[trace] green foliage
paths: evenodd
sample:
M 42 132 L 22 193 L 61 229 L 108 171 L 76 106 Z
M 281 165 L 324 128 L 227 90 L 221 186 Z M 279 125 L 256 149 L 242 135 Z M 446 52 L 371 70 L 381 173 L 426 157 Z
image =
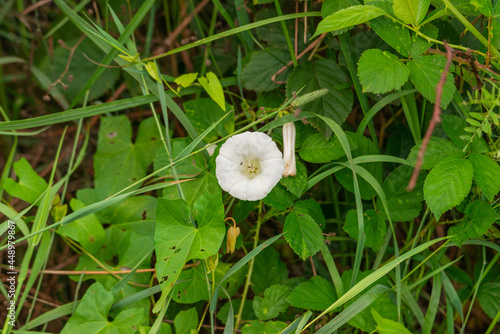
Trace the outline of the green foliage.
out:
M 17 306 L 15 326 L 7 321 L 2 325 L 4 333 L 36 331 L 71 333 L 177 333 L 218 332 L 223 323 L 224 332 L 258 333 L 329 332 L 430 333 L 493 329 L 500 305 L 498 259 L 500 171 L 500 88 L 496 69 L 500 68 L 500 1 L 350 0 L 299 1 L 296 7 L 285 1 L 214 0 L 207 5 L 187 6 L 181 1 L 130 0 L 122 9 L 120 1 L 99 2 L 88 12 L 88 2 L 53 1 L 54 6 L 29 7 L 21 1 L 9 1 L 0 10 L 0 44 L 0 161 L 5 164 L 0 179 L 1 214 L 6 217 L 0 227 L 4 240 L 0 246 L 20 284 L 12 298 Z M 296 153 L 297 176 L 283 178 L 278 155 L 273 160 L 275 187 L 261 200 L 247 202 L 222 191 L 217 178 L 222 171 L 217 161 L 222 143 L 245 130 L 268 134 L 286 159 Z M 77 295 L 52 292 L 50 301 L 61 306 L 44 312 L 38 302 L 51 291 L 41 274 L 55 264 L 69 274 L 58 276 L 59 291 L 78 291 Z M 444 41 L 455 53 L 442 92 L 440 122 L 433 114 L 439 82 L 445 67 Z M 283 142 L 282 125 L 293 120 L 296 126 L 295 148 Z M 424 162 L 414 190 L 407 192 L 414 167 Z M 234 176 L 245 171 L 239 158 L 228 175 Z M 265 187 L 272 176 L 264 174 L 251 185 Z M 418 160 L 423 138 L 430 139 L 422 162 Z M 236 144 L 239 151 L 251 153 L 253 142 Z M 190 21 L 188 26 L 175 15 L 179 12 Z
M 284 312 L 288 309 L 289 305 L 286 299 L 290 293 L 292 289 L 287 286 L 283 285 L 273 285 L 265 290 L 263 298 L 256 296 L 253 301 L 253 309 L 256 315 L 259 319 L 264 321 L 272 319 L 277 317 L 280 313 Z
M 485 202 L 479 201 L 474 201 L 467 206 L 464 212 L 465 216 L 459 224 L 450 228 L 448 234 L 454 237 L 451 239 L 459 246 L 469 239 L 473 238 L 477 238 L 483 235 L 491 227 L 493 223 L 500 219 L 498 213 Z
M 313 276 L 312 278 L 296 287 L 288 297 L 286 302 L 295 307 L 319 311 L 322 311 L 329 307 L 337 298 L 333 284 L 329 282 L 321 276 Z
M 386 224 L 384 218 L 373 210 L 369 210 L 364 213 L 364 233 L 366 237 L 366 246 L 371 248 L 375 251 L 379 250 L 382 245 L 384 241 L 384 237 L 386 233 Z M 357 213 L 355 209 L 348 212 L 345 220 L 345 224 L 343 228 L 351 237 L 357 240 L 359 228 L 358 225 Z
M 25 158 L 22 158 L 13 164 L 14 170 L 18 178 L 17 182 L 10 178 L 6 178 L 4 186 L 6 191 L 12 196 L 17 197 L 29 203 L 35 203 L 37 200 L 47 188 L 48 185 L 46 181 L 37 174 Z
M 135 333 L 138 327 L 144 320 L 143 309 L 133 308 L 124 310 L 119 313 L 110 320 L 108 315 L 114 300 L 113 294 L 105 289 L 100 283 L 94 283 L 86 292 L 75 312 L 71 317 L 61 333 L 99 333 Z
M 365 92 L 378 93 L 385 93 L 400 88 L 407 80 L 410 74 L 410 69 L 395 56 L 393 54 L 376 49 L 365 50 L 358 63 L 358 76 Z
M 293 250 L 304 260 L 308 257 L 316 254 L 319 250 L 323 241 L 321 229 L 312 217 L 305 213 L 299 213 L 291 212 L 286 218 L 283 231 L 285 234 L 285 238 Z
M 472 164 L 467 160 L 452 156 L 442 160 L 431 170 L 426 179 L 424 185 L 424 197 L 429 207 L 437 219 L 445 212 L 460 204 L 469 192 L 472 183 L 473 171 Z

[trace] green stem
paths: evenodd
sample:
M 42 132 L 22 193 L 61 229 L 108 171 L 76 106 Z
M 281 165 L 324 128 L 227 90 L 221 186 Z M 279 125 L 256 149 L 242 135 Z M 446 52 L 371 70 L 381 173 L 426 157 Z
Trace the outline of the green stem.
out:
M 237 331 L 241 323 L 241 319 L 246 299 L 251 282 L 251 277 L 255 260 L 254 256 L 250 261 L 246 280 L 240 306 L 238 313 L 236 317 L 236 321 L 234 329 Z M 258 218 L 256 226 L 255 234 L 254 238 L 253 249 L 257 247 L 259 239 L 260 229 L 263 220 L 262 217 L 262 201 L 260 201 L 258 207 Z
M 298 62 L 295 56 L 295 52 L 289 35 L 288 30 L 284 21 L 280 21 L 281 26 L 283 30 L 287 43 L 288 47 L 294 67 L 298 67 Z M 278 0 L 274 0 L 275 6 L 279 17 L 281 17 L 283 14 Z

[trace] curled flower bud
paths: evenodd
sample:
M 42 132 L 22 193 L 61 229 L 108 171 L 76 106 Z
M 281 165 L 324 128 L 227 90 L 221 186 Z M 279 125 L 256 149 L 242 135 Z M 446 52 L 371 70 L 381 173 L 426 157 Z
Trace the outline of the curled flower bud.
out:
M 283 140 L 284 162 L 284 168 L 283 177 L 293 176 L 297 175 L 296 174 L 296 170 L 295 147 L 295 142 L 296 130 L 294 122 L 290 122 L 283 125 Z
M 234 252 L 237 238 L 239 236 L 240 232 L 240 228 L 235 225 L 229 228 L 227 232 L 227 242 L 226 249 L 227 253 L 231 253 L 232 254 Z
M 216 177 L 221 188 L 236 198 L 243 200 L 254 201 L 262 199 L 271 191 L 281 178 L 284 169 L 284 165 L 282 155 L 276 144 L 268 135 L 258 132 L 246 132 L 234 136 L 228 139 L 221 147 L 218 155 L 216 159 Z

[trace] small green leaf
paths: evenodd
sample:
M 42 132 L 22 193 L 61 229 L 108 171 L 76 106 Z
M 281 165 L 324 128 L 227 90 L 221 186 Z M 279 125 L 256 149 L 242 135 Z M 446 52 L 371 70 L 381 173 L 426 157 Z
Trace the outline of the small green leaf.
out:
M 184 74 L 178 77 L 174 80 L 174 82 L 184 88 L 188 87 L 192 85 L 196 79 L 198 75 L 197 71 L 196 73 L 192 73 Z
M 348 83 L 348 80 L 336 62 L 329 60 L 318 60 L 311 62 L 305 62 L 294 69 L 287 82 L 286 92 L 288 99 L 292 97 L 294 92 L 301 92 L 301 95 L 322 89 L 327 89 L 329 93 L 300 108 L 303 110 L 329 117 L 339 124 L 343 123 L 352 110 L 353 100 L 353 95 L 350 88 L 339 90 L 335 87 Z M 313 117 L 310 122 L 321 129 L 323 134 L 327 139 L 331 134 L 331 129 L 322 122 Z
M 393 221 L 410 221 L 417 217 L 422 209 L 423 193 L 423 188 L 424 180 L 426 175 L 422 172 L 413 191 L 409 193 L 406 189 L 413 173 L 413 168 L 404 165 L 397 168 L 387 176 L 382 186 L 387 199 L 387 204 Z M 381 216 L 387 219 L 387 215 L 379 198 L 377 204 L 377 208 L 381 208 Z
M 184 311 L 180 311 L 175 317 L 174 321 L 175 333 L 178 334 L 191 334 L 191 331 L 196 329 L 198 325 L 198 315 L 195 307 L 193 307 Z
M 104 242 L 105 236 L 105 232 L 101 224 L 95 215 L 96 214 L 90 214 L 79 219 L 67 225 L 62 225 L 57 229 L 57 233 L 64 236 L 69 237 L 79 242 L 85 250 L 95 255 L 100 249 Z M 79 210 L 85 207 L 84 203 L 74 198 L 70 202 L 70 206 L 73 211 Z
M 500 219 L 500 217 L 492 207 L 485 202 L 481 201 L 474 201 L 468 205 L 464 212 L 466 216 L 462 220 L 462 221 L 448 230 L 448 234 L 453 236 L 452 240 L 460 247 L 463 243 L 469 239 L 477 238 L 485 234 L 494 222 Z
M 317 133 L 313 135 L 306 138 L 303 143 L 299 152 L 301 158 L 308 162 L 317 163 L 325 163 L 339 158 L 345 155 L 345 153 L 339 141 L 336 137 L 330 138 L 329 140 L 325 140 L 324 135 Z
M 27 160 L 23 156 L 21 159 L 13 163 L 13 167 L 19 181 L 17 182 L 10 178 L 5 179 L 4 187 L 7 193 L 12 196 L 27 202 L 33 204 L 47 188 L 48 186 L 47 182 L 35 172 Z
M 431 42 L 418 35 L 414 34 L 411 36 L 412 43 L 410 55 L 413 57 L 419 56 L 427 50 L 432 46 Z M 428 23 L 420 28 L 420 32 L 425 35 L 432 38 L 437 39 L 439 34 L 439 31 L 437 27 L 430 23 Z
M 267 50 L 253 52 L 249 61 L 243 69 L 241 76 L 242 78 L 243 87 L 249 90 L 253 90 L 259 93 L 273 90 L 279 87 L 279 84 L 275 83 L 271 79 L 275 73 L 285 66 L 290 59 L 290 55 L 288 51 L 272 49 L 265 49 Z M 290 70 L 286 69 L 284 73 L 276 77 L 276 81 L 281 81 L 288 76 Z
M 303 192 L 307 186 L 307 170 L 303 163 L 297 160 L 296 164 L 296 168 L 297 172 L 295 176 L 291 177 L 282 178 L 280 182 L 293 194 L 297 197 L 300 198 Z
M 224 94 L 222 86 L 219 80 L 213 72 L 209 72 L 206 74 L 206 78 L 201 77 L 197 79 L 208 94 L 220 107 L 224 111 L 226 111 L 226 106 Z
M 410 72 L 409 67 L 402 63 L 399 58 L 388 52 L 377 49 L 371 49 L 364 51 L 358 63 L 358 75 L 363 86 L 363 91 L 377 94 L 385 93 L 390 91 L 399 89 L 408 79 Z
M 366 246 L 371 248 L 375 251 L 380 249 L 384 242 L 384 237 L 386 233 L 386 224 L 384 218 L 373 210 L 367 210 L 364 214 L 364 233 L 366 237 Z M 345 221 L 345 224 L 343 228 L 351 237 L 357 240 L 358 236 L 358 223 L 357 214 L 356 210 L 350 210 L 347 214 Z
M 289 308 L 289 304 L 286 299 L 293 289 L 285 285 L 274 285 L 268 288 L 267 288 L 264 294 L 264 298 L 256 296 L 253 301 L 253 309 L 257 317 L 261 320 L 269 320 L 277 317 L 280 313 L 284 312 Z
M 396 322 L 398 318 L 397 308 L 394 302 L 386 295 L 382 295 L 374 301 L 370 306 L 366 308 L 351 319 L 348 323 L 353 326 L 360 329 L 365 332 L 373 332 L 376 328 L 376 322 L 370 310 L 375 310 L 380 313 Z
M 420 24 L 426 16 L 428 12 L 430 5 L 430 0 L 419 0 L 418 3 L 417 22 L 417 24 Z
M 396 321 L 382 317 L 376 310 L 372 308 L 371 311 L 372 315 L 375 320 L 377 324 L 377 329 L 380 334 L 411 334 L 411 332 L 402 324 Z
M 286 190 L 284 186 L 278 183 L 273 189 L 263 200 L 264 203 L 271 206 L 276 209 L 281 210 L 286 210 L 287 208 L 292 206 L 293 202 L 296 198 L 292 193 Z
M 494 319 L 500 309 L 500 282 L 487 282 L 479 286 L 477 297 L 480 305 L 484 312 L 492 319 Z
M 416 27 L 418 25 L 419 1 L 413 0 L 393 0 L 393 9 L 395 16 L 406 24 L 412 24 Z
M 449 140 L 437 137 L 431 137 L 426 148 L 422 166 L 420 167 L 423 169 L 430 169 L 445 158 L 451 156 L 459 158 L 463 157 L 465 154 L 461 149 L 456 146 Z M 418 158 L 418 153 L 421 146 L 421 141 L 412 148 L 408 157 L 407 162 L 414 167 Z
M 108 314 L 114 300 L 113 294 L 105 289 L 100 283 L 96 282 L 89 287 L 82 299 L 76 310 L 64 327 L 61 334 L 65 334 L 69 333 L 74 334 L 94 333 L 98 334 L 115 333 L 135 333 L 144 320 L 144 314 L 143 309 L 137 308 L 130 308 L 122 311 L 115 316 L 113 321 L 109 321 Z
M 285 238 L 293 250 L 304 260 L 308 257 L 317 253 L 321 247 L 323 240 L 322 232 L 316 221 L 308 215 L 304 213 L 300 213 L 290 212 L 286 218 L 283 231 L 285 234 Z
M 452 156 L 440 161 L 431 171 L 427 177 L 424 184 L 424 197 L 429 207 L 438 221 L 442 214 L 460 203 L 466 196 L 469 193 L 472 182 L 473 170 L 472 164 L 467 160 Z
M 435 104 L 436 88 L 441 76 L 441 74 L 444 70 L 446 59 L 443 57 L 435 55 L 425 55 L 416 57 L 409 61 L 409 65 L 411 70 L 410 77 L 411 81 L 422 95 L 431 102 Z M 456 89 L 454 83 L 454 78 L 449 72 L 447 75 L 446 83 L 444 84 L 441 103 L 441 107 L 445 109 L 452 99 Z
M 387 15 L 386 12 L 378 7 L 371 5 L 358 5 L 343 9 L 327 17 L 320 22 L 314 35 L 313 38 L 323 33 L 351 27 L 366 22 L 383 15 Z
M 258 321 L 252 321 L 241 329 L 241 334 L 276 334 L 280 332 L 287 327 L 287 323 L 280 321 L 270 321 L 265 323 Z
M 317 311 L 323 311 L 333 304 L 337 298 L 333 284 L 320 276 L 313 276 L 312 278 L 296 287 L 288 297 L 287 300 L 292 306 Z
M 293 206 L 292 210 L 297 213 L 304 213 L 308 215 L 319 225 L 321 229 L 325 229 L 326 221 L 323 212 L 320 205 L 316 200 L 312 199 L 308 199 L 301 201 L 296 201 Z
M 412 41 L 409 30 L 403 27 L 399 23 L 395 22 L 389 17 L 383 16 L 370 21 L 370 25 L 376 34 L 400 54 L 405 57 L 408 57 L 412 48 Z
M 284 262 L 280 258 L 280 253 L 272 247 L 266 247 L 260 254 L 256 256 L 252 276 L 252 283 L 251 287 L 253 292 L 257 295 L 262 293 L 269 287 L 275 284 L 282 284 L 288 277 L 288 270 Z
M 477 184 L 481 189 L 489 201 L 492 202 L 500 190 L 500 167 L 497 162 L 484 155 L 480 154 L 473 153 L 469 156 L 469 160 L 472 164 L 474 171 L 474 178 Z
M 475 136 L 471 144 L 469 145 L 470 137 L 465 129 L 463 129 L 467 127 L 467 122 L 459 116 L 453 115 L 442 115 L 442 124 L 445 131 L 448 136 L 453 142 L 456 145 L 461 149 L 464 148 L 468 143 L 467 150 L 472 151 L 476 153 L 484 153 L 489 151 L 489 147 L 483 138 Z M 469 136 L 469 139 L 462 139 L 461 136 Z M 475 132 L 476 128 L 471 128 L 471 132 Z

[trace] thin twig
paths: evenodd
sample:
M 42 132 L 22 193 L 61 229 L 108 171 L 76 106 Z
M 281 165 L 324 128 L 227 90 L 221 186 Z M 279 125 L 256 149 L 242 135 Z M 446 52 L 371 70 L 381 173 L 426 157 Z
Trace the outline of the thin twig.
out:
M 421 145 L 415 167 L 410 181 L 406 189 L 409 193 L 413 190 L 417 182 L 423 161 L 425 153 L 426 148 L 429 142 L 434 129 L 436 124 L 441 121 L 440 112 L 440 106 L 443 90 L 452 60 L 453 52 L 450 46 L 444 41 L 444 46 L 446 50 L 447 55 L 447 59 L 445 67 L 441 75 L 440 79 L 436 88 L 436 96 L 433 114 L 432 118 Z
M 304 56 L 304 55 L 312 49 L 322 41 L 326 35 L 324 32 L 321 36 L 312 43 L 303 51 L 298 55 L 297 60 Z M 273 75 L 271 79 L 274 83 L 278 84 L 282 84 L 287 82 L 285 81 L 276 81 L 276 77 L 285 71 L 288 67 L 292 65 L 293 63 L 291 60 L 287 65 L 283 67 Z
M 211 0 L 204 0 L 198 4 L 195 8 L 193 12 L 186 16 L 179 26 L 164 40 L 164 44 L 168 46 L 171 46 L 180 33 L 184 31 L 191 21 L 210 1 Z

